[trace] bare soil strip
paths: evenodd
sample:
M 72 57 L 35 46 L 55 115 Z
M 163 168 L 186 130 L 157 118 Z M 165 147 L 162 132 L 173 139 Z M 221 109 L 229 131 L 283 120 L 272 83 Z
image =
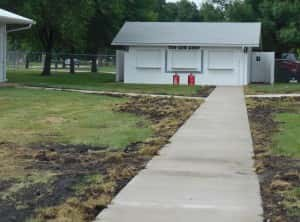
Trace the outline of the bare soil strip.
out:
M 147 140 L 132 144 L 120 151 L 113 150 L 108 147 L 92 147 L 84 145 L 60 144 L 33 144 L 27 147 L 22 147 L 12 143 L 0 142 L 0 158 L 6 166 L 10 166 L 9 170 L 15 173 L 25 174 L 25 178 L 21 177 L 13 179 L 0 178 L 0 222 L 17 222 L 58 221 L 71 222 L 92 221 L 99 212 L 109 204 L 111 200 L 146 164 L 158 151 L 162 147 L 167 143 L 169 139 L 185 121 L 199 106 L 202 101 L 167 98 L 137 97 L 130 99 L 127 103 L 115 107 L 116 112 L 127 112 L 145 116 L 151 121 L 155 134 Z M 38 172 L 47 172 L 42 175 Z

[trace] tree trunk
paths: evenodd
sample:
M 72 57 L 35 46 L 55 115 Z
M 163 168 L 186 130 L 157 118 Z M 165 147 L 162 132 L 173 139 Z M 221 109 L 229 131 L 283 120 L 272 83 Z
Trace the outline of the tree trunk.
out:
M 51 73 L 51 66 L 52 56 L 51 52 L 46 52 L 46 54 L 44 64 L 42 75 L 45 76 L 49 76 Z
M 98 72 L 97 61 L 97 56 L 94 56 L 92 57 L 91 70 L 92 73 L 97 73 Z
M 64 57 L 63 59 L 62 62 L 63 60 L 62 64 L 62 68 L 65 69 L 66 68 L 65 59 Z
M 75 74 L 75 64 L 73 54 L 70 58 L 70 72 L 71 74 Z
M 29 69 L 29 55 L 31 54 L 27 54 L 26 57 L 25 69 Z
M 46 53 L 44 62 L 42 74 L 40 75 L 47 76 L 51 75 L 51 69 L 52 55 L 53 43 L 54 39 L 53 38 L 53 34 L 54 34 L 52 30 L 48 31 L 50 32 L 46 32 L 49 34 L 45 34 L 45 31 L 41 32 L 41 36 L 44 37 L 45 37 L 44 48 Z M 42 36 L 45 35 L 47 36 Z

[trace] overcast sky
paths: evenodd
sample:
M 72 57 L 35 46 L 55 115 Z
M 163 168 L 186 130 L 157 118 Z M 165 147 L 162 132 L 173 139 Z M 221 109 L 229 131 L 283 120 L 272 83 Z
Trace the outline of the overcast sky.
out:
M 188 1 L 193 1 L 194 2 L 198 5 L 200 5 L 200 3 L 201 3 L 205 0 L 190 0 Z M 180 0 L 167 0 L 167 2 L 175 2 Z

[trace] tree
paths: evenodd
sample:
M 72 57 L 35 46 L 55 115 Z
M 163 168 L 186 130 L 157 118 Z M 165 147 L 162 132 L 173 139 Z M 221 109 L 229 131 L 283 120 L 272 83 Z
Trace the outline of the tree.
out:
M 226 6 L 225 16 L 228 21 L 239 22 L 251 22 L 256 21 L 259 19 L 255 16 L 257 16 L 254 12 L 252 5 L 246 2 L 239 0 L 237 0 Z
M 300 2 L 297 0 L 289 0 L 285 1 L 277 0 L 272 1 L 270 0 L 263 0 L 259 5 L 260 19 L 263 24 L 263 45 L 264 49 L 269 50 L 277 50 L 278 52 L 282 52 L 290 50 L 295 50 L 299 47 L 300 43 L 300 16 L 299 12 L 300 8 Z
M 29 40 L 32 45 L 38 45 L 46 54 L 42 75 L 50 75 L 51 71 L 51 67 L 52 53 L 55 47 L 56 47 L 63 42 L 73 46 L 79 42 L 80 42 L 82 31 L 85 24 L 84 15 L 87 15 L 91 6 L 90 0 L 53 0 L 49 1 L 39 0 L 32 0 L 23 2 L 23 10 L 25 14 L 34 19 L 38 23 L 33 28 L 31 32 L 33 35 Z
M 88 27 L 87 26 L 91 16 L 94 14 L 94 10 L 95 4 L 94 0 L 67 0 L 69 6 L 67 10 L 64 15 L 64 20 L 60 24 L 58 28 L 59 32 L 60 32 L 61 42 L 64 48 L 66 48 L 69 53 L 70 51 L 70 73 L 73 74 L 75 73 L 74 53 L 79 51 L 85 48 L 86 41 L 85 41 L 87 34 Z
M 196 4 L 187 0 L 182 0 L 177 3 L 177 16 L 176 20 L 179 21 L 198 21 L 199 19 L 198 9 Z
M 199 13 L 201 21 L 205 21 L 214 22 L 223 21 L 225 20 L 224 13 L 221 9 L 217 7 L 210 3 L 203 3 L 201 7 Z
M 92 54 L 90 58 L 92 62 L 91 71 L 93 72 L 97 72 L 97 58 L 96 54 L 98 54 L 99 50 L 110 47 L 110 44 L 114 36 L 118 31 L 123 22 L 123 11 L 124 9 L 122 5 L 119 0 L 94 0 L 94 8 L 95 8 L 93 16 L 91 16 L 88 22 L 87 29 L 86 48 L 87 53 Z
M 163 4 L 160 6 L 159 15 L 159 20 L 162 21 L 198 21 L 199 19 L 199 15 L 197 6 L 195 3 L 185 0 L 181 0 L 181 1 L 174 3 L 165 3 L 164 1 L 160 1 L 159 4 Z
M 157 5 L 157 0 L 142 0 L 144 1 L 138 0 L 123 0 L 125 1 L 121 1 L 124 9 L 123 14 L 124 12 L 124 21 L 156 21 L 158 18 Z

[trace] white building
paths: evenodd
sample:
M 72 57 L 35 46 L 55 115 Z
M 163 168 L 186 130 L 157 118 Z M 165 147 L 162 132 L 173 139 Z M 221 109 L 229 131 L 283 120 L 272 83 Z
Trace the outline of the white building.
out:
M 26 18 L 7 11 L 2 9 L 0 9 L 0 82 L 5 82 L 6 80 L 6 60 L 7 40 L 7 33 L 11 32 L 18 31 L 30 28 L 33 23 L 34 25 L 34 21 Z M 10 25 L 19 25 L 22 27 L 14 28 L 9 28 Z
M 196 78 L 196 84 L 201 85 L 246 85 L 252 81 L 259 82 L 273 82 L 274 64 L 274 53 L 266 53 L 259 55 L 256 53 L 254 58 L 252 54 L 252 48 L 260 48 L 261 32 L 261 23 L 213 23 L 191 22 L 126 22 L 111 44 L 122 50 L 118 52 L 117 58 L 118 62 L 117 80 L 122 80 L 126 83 L 167 84 L 172 84 L 174 72 L 180 74 L 180 84 L 187 84 L 187 78 L 189 73 L 193 73 Z M 252 75 L 251 70 L 253 66 L 255 70 L 256 76 Z M 252 63 L 257 63 L 257 65 L 252 65 Z

